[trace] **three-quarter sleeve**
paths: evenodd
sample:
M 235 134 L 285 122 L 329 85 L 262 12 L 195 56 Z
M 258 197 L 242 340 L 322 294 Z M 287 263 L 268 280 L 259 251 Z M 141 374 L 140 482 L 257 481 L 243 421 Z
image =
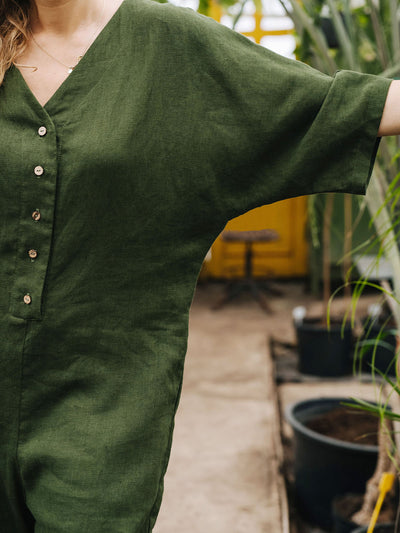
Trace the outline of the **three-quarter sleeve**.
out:
M 229 218 L 255 207 L 291 197 L 312 193 L 334 191 L 364 194 L 370 178 L 379 143 L 377 134 L 391 79 L 343 70 L 330 77 L 301 62 L 283 57 L 251 41 L 246 37 L 190 9 L 170 6 L 165 8 L 179 13 L 178 33 L 179 45 L 174 46 L 183 66 L 176 77 L 181 87 L 176 87 L 176 95 L 187 103 L 186 118 L 182 115 L 180 123 L 190 131 L 195 149 L 191 153 L 192 162 L 202 167 L 201 188 L 206 190 Z

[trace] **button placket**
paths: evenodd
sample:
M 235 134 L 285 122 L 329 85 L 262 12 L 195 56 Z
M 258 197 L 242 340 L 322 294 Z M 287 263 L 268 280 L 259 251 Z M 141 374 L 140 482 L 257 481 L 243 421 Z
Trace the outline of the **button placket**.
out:
M 26 135 L 31 135 L 31 161 L 24 182 L 21 199 L 24 205 L 21 215 L 19 226 L 21 233 L 20 241 L 22 246 L 18 253 L 19 257 L 16 267 L 10 307 L 10 311 L 14 316 L 26 319 L 42 319 L 42 297 L 51 249 L 51 240 L 53 232 L 54 214 L 56 194 L 58 151 L 57 141 L 54 124 L 51 129 L 39 123 L 33 131 L 36 141 L 32 141 L 32 133 Z M 45 222 L 42 216 L 46 213 Z

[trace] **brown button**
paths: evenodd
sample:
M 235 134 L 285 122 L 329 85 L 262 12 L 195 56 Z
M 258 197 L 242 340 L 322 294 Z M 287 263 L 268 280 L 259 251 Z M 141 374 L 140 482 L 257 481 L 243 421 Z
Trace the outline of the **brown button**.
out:
M 34 259 L 38 256 L 38 252 L 36 250 L 32 249 L 28 252 L 30 258 Z
M 35 210 L 32 214 L 32 217 L 34 221 L 39 221 L 41 217 L 41 215 L 39 211 Z
M 37 166 L 34 168 L 34 172 L 36 176 L 42 176 L 44 172 L 44 170 L 42 166 Z
M 24 303 L 26 304 L 30 304 L 32 300 L 29 294 L 26 294 L 23 299 Z
M 47 130 L 46 127 L 42 126 L 38 129 L 38 132 L 39 136 L 43 137 L 44 136 L 47 134 Z

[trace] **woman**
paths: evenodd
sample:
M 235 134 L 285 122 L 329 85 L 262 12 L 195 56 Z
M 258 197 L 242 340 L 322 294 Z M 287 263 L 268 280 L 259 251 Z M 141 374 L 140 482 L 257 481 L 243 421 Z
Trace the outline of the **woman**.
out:
M 205 253 L 229 219 L 254 207 L 297 195 L 334 190 L 363 194 L 369 180 L 380 136 L 400 133 L 400 82 L 344 71 L 330 78 L 301 63 L 282 58 L 192 10 L 140 0 L 0 0 L 0 60 L 0 204 L 2 216 L 0 238 L 0 530 L 5 533 L 146 533 L 152 530 L 159 509 L 172 436 L 174 415 L 179 399 L 187 335 L 187 318 L 196 280 Z

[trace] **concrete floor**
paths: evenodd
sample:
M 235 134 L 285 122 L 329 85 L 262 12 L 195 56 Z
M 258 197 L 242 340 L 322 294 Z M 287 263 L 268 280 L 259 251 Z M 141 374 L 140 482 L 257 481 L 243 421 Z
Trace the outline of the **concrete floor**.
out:
M 288 528 L 283 480 L 279 470 L 281 460 L 276 389 L 273 380 L 273 369 L 268 350 L 269 335 L 284 341 L 294 341 L 291 311 L 295 305 L 304 304 L 315 313 L 321 310 L 321 304 L 305 293 L 302 282 L 288 282 L 280 285 L 284 292 L 284 296 L 271 298 L 274 315 L 266 315 L 253 300 L 244 296 L 218 311 L 212 311 L 211 307 L 221 294 L 222 286 L 214 284 L 201 285 L 198 289 L 191 309 L 189 342 L 181 401 L 177 414 L 171 458 L 165 481 L 164 498 L 154 533 L 285 533 Z M 297 384 L 283 388 L 283 402 L 293 401 L 295 397 L 306 397 L 310 391 L 315 395 L 321 395 L 321 385 Z M 344 382 L 341 392 L 358 393 L 358 388 Z M 337 385 L 325 383 L 326 395 L 337 389 Z

